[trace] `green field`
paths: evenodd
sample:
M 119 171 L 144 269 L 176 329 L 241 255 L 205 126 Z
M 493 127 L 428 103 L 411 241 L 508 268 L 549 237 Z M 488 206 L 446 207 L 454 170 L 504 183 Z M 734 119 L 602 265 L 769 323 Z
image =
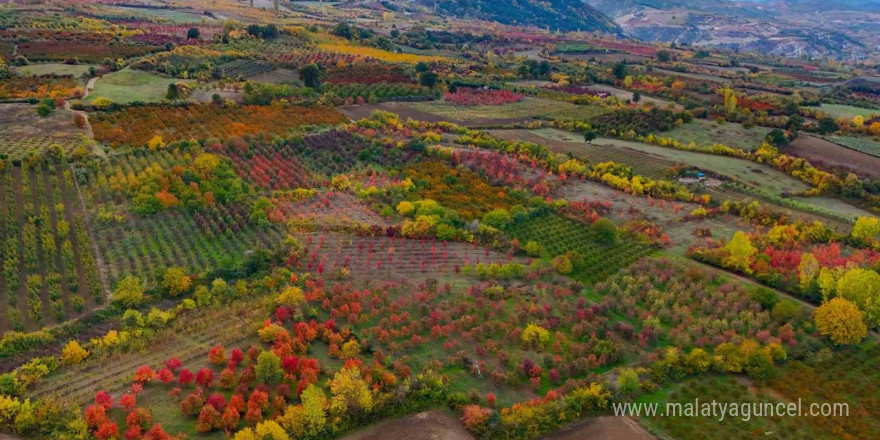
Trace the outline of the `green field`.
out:
M 691 165 L 706 170 L 710 170 L 747 184 L 752 185 L 777 196 L 785 192 L 795 192 L 810 188 L 806 184 L 770 167 L 745 160 L 729 157 L 674 149 L 636 142 L 625 141 L 616 139 L 599 138 L 593 141 L 593 145 L 632 149 L 660 157 L 680 163 Z
M 669 137 L 687 144 L 693 141 L 699 146 L 704 146 L 722 143 L 731 147 L 749 151 L 757 149 L 761 144 L 766 135 L 772 129 L 758 126 L 747 129 L 740 124 L 725 122 L 720 124 L 704 120 L 697 119 L 689 123 L 684 124 L 672 130 L 660 133 L 661 136 Z
M 23 73 L 29 75 L 70 75 L 75 77 L 79 77 L 89 72 L 89 68 L 94 66 L 87 64 L 80 64 L 72 65 L 60 63 L 43 63 L 39 64 L 32 64 L 20 67 L 19 70 Z
M 413 105 L 419 110 L 456 120 L 467 122 L 481 120 L 520 119 L 533 118 L 550 118 L 568 120 L 585 120 L 605 112 L 604 107 L 579 105 L 537 98 L 527 97 L 520 101 L 503 105 L 469 106 L 456 105 L 442 101 L 420 102 Z
M 105 75 L 96 81 L 95 86 L 86 100 L 90 102 L 99 97 L 107 98 L 116 103 L 128 103 L 137 101 L 146 102 L 156 102 L 164 99 L 169 84 L 179 82 L 190 82 L 194 81 L 163 77 L 153 74 L 126 68 L 117 72 Z
M 825 115 L 835 118 L 853 118 L 854 116 L 861 115 L 867 118 L 868 117 L 873 114 L 880 114 L 880 110 L 870 109 L 847 105 L 823 103 L 819 108 Z
M 865 137 L 843 136 L 826 136 L 825 139 L 827 140 L 870 155 L 880 157 L 880 141 L 870 138 Z
M 120 6 L 112 8 L 123 13 L 151 18 L 158 18 L 177 23 L 195 23 L 203 21 L 211 21 L 206 17 L 186 12 L 167 9 L 149 9 L 133 7 Z
M 692 439 L 712 438 L 717 439 L 734 439 L 759 438 L 754 434 L 759 432 L 762 439 L 795 439 L 816 438 L 817 433 L 808 425 L 793 417 L 766 417 L 750 416 L 747 421 L 742 417 L 726 417 L 720 421 L 720 413 L 713 416 L 700 416 L 688 418 L 688 423 L 682 423 L 682 417 L 643 417 L 639 419 L 654 432 L 665 434 L 659 438 Z M 713 402 L 742 405 L 766 403 L 775 405 L 781 401 L 750 386 L 747 380 L 729 376 L 705 376 L 686 380 L 681 383 L 640 397 L 637 401 L 647 403 L 659 403 L 658 414 L 664 411 L 666 403 L 693 404 L 697 398 L 701 402 Z

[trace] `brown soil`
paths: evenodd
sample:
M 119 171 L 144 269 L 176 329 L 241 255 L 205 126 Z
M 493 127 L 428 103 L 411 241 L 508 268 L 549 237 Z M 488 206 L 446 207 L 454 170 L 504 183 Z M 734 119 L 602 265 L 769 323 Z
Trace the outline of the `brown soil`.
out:
M 340 111 L 352 119 L 359 119 L 369 117 L 373 110 L 380 110 L 399 114 L 402 119 L 411 118 L 415 120 L 430 122 L 456 122 L 456 121 L 437 115 L 416 109 L 411 103 L 403 102 L 384 102 L 377 104 L 351 105 L 351 106 L 338 107 Z
M 861 176 L 880 177 L 880 158 L 856 151 L 822 139 L 802 134 L 785 149 L 785 153 L 804 158 L 812 162 L 817 166 L 848 168 Z
M 551 440 L 650 440 L 657 438 L 646 431 L 633 420 L 626 417 L 602 416 L 586 420 L 556 431 L 549 436 L 544 438 Z
M 474 438 L 454 415 L 446 411 L 428 411 L 401 418 L 381 422 L 344 437 L 340 440 L 473 440 Z
M 463 126 L 474 128 L 484 128 L 506 126 L 524 122 L 532 120 L 532 118 L 482 118 L 465 121 L 461 121 L 430 113 L 417 109 L 412 103 L 406 102 L 383 102 L 385 103 L 346 106 L 338 108 L 342 113 L 352 119 L 359 119 L 368 117 L 373 110 L 378 110 L 390 112 L 398 114 L 401 119 L 405 119 L 410 118 L 414 120 L 430 122 L 451 122 Z

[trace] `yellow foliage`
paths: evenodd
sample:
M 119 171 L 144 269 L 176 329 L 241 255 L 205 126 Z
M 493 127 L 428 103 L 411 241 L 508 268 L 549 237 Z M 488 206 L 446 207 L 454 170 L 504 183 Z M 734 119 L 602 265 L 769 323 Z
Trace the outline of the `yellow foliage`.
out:
M 834 344 L 840 345 L 857 344 L 867 335 L 867 327 L 864 322 L 863 314 L 856 305 L 842 298 L 835 298 L 816 309 L 815 318 L 816 327 L 820 334 L 828 336 Z
M 64 347 L 62 351 L 61 360 L 64 363 L 70 365 L 74 365 L 78 364 L 89 355 L 88 351 L 82 348 L 80 344 L 74 340 L 70 340 Z

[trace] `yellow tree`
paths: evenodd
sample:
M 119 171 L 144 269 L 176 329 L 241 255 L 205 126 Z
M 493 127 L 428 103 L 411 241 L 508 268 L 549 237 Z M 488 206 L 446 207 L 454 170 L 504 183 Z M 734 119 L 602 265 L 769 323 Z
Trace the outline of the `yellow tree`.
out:
M 73 365 L 79 364 L 82 360 L 86 358 L 89 354 L 76 340 L 72 340 L 63 347 L 61 358 L 62 363 Z
M 543 347 L 549 340 L 549 331 L 535 324 L 530 324 L 522 331 L 521 338 L 524 344 L 531 347 Z
M 338 371 L 334 376 L 330 383 L 331 396 L 331 410 L 334 414 L 341 415 L 353 410 L 368 412 L 373 408 L 373 396 L 369 389 L 368 385 L 361 375 L 360 370 L 356 367 L 346 367 Z
M 757 252 L 750 239 L 744 232 L 738 231 L 724 247 L 728 254 L 723 263 L 728 268 L 746 273 L 751 272 L 750 265 L 752 256 Z
M 878 234 L 880 234 L 880 221 L 875 217 L 859 217 L 851 230 L 851 237 L 860 241 L 869 241 L 877 238 Z
M 820 270 L 820 266 L 818 261 L 812 253 L 806 253 L 801 256 L 801 260 L 798 266 L 799 283 L 802 290 L 806 290 L 818 274 Z
M 301 396 L 303 411 L 303 418 L 306 430 L 313 438 L 323 431 L 326 424 L 326 410 L 328 402 L 323 390 L 317 386 L 311 383 L 303 392 Z
M 873 327 L 880 327 L 880 276 L 875 270 L 860 268 L 851 268 L 837 281 L 837 295 L 842 298 L 849 300 L 865 313 L 868 324 Z
M 124 278 L 118 283 L 116 288 L 111 295 L 111 300 L 119 303 L 126 307 L 134 307 L 138 305 L 143 301 L 144 295 L 144 290 L 139 279 L 130 275 Z
M 191 280 L 189 276 L 187 276 L 183 268 L 177 267 L 169 267 L 163 276 L 162 285 L 173 297 L 186 292 L 191 288 Z
M 841 298 L 835 298 L 830 301 L 825 303 L 816 310 L 815 319 L 816 326 L 819 333 L 829 337 L 833 343 L 838 345 L 855 344 L 860 342 L 867 334 L 867 327 L 864 322 L 863 314 L 856 305 L 845 299 Z

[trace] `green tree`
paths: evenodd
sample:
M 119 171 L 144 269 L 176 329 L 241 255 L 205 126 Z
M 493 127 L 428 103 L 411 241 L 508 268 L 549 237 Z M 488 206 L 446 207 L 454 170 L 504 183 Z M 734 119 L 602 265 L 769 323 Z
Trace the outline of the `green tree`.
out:
M 484 224 L 500 229 L 504 228 L 507 224 L 511 222 L 512 218 L 510 214 L 507 210 L 499 208 L 488 212 L 483 216 L 482 221 Z
M 188 292 L 191 288 L 192 282 L 190 278 L 186 273 L 182 267 L 169 267 L 164 274 L 162 281 L 162 285 L 170 295 L 175 296 Z
M 619 372 L 617 380 L 618 388 L 620 392 L 626 395 L 633 395 L 638 391 L 640 383 L 638 374 L 634 368 L 622 368 Z
M 667 50 L 661 50 L 656 53 L 658 61 L 665 62 L 666 62 L 670 61 L 671 57 L 671 53 Z
M 750 265 L 752 257 L 757 251 L 748 236 L 743 231 L 738 231 L 724 247 L 724 250 L 728 252 L 728 256 L 724 260 L 724 265 L 731 269 L 747 273 L 751 273 Z
M 851 237 L 856 240 L 864 242 L 875 240 L 880 232 L 880 221 L 875 217 L 859 217 L 851 230 Z
M 438 81 L 438 76 L 436 72 L 430 71 L 426 71 L 419 74 L 419 82 L 421 86 L 432 88 L 436 85 Z
M 611 245 L 616 244 L 618 240 L 618 230 L 614 222 L 606 218 L 600 218 L 590 226 L 590 230 L 595 240 L 602 244 Z
M 116 302 L 128 308 L 137 306 L 141 304 L 144 298 L 144 290 L 139 279 L 130 275 L 124 278 L 118 283 L 116 288 L 111 295 L 111 301 Z
M 829 117 L 825 117 L 819 121 L 818 128 L 820 134 L 826 134 L 835 132 L 839 129 L 839 125 L 837 123 L 833 118 Z
M 313 436 L 316 436 L 323 431 L 326 424 L 326 409 L 328 405 L 327 397 L 321 388 L 311 383 L 302 393 L 301 398 L 304 412 L 303 416 L 305 424 L 306 431 Z
M 200 32 L 198 28 L 193 27 L 188 29 L 187 34 L 187 39 L 198 39 L 200 36 Z
M 264 383 L 268 385 L 274 385 L 280 383 L 284 376 L 284 372 L 281 367 L 281 362 L 277 355 L 267 350 L 260 353 L 257 359 L 257 363 L 254 370 L 255 376 L 260 383 Z
M 850 268 L 837 282 L 837 296 L 849 300 L 865 313 L 866 320 L 871 327 L 880 327 L 880 276 L 875 270 L 860 268 Z
M 168 85 L 166 94 L 165 99 L 170 100 L 176 100 L 180 98 L 180 94 L 179 89 L 176 83 L 172 83 Z
M 315 88 L 319 86 L 321 82 L 321 72 L 319 67 L 314 63 L 310 63 L 302 68 L 300 71 L 299 76 L 301 80 L 306 87 Z
M 628 69 L 626 63 L 619 62 L 614 65 L 612 69 L 612 73 L 614 77 L 621 80 L 625 78 L 628 74 Z

